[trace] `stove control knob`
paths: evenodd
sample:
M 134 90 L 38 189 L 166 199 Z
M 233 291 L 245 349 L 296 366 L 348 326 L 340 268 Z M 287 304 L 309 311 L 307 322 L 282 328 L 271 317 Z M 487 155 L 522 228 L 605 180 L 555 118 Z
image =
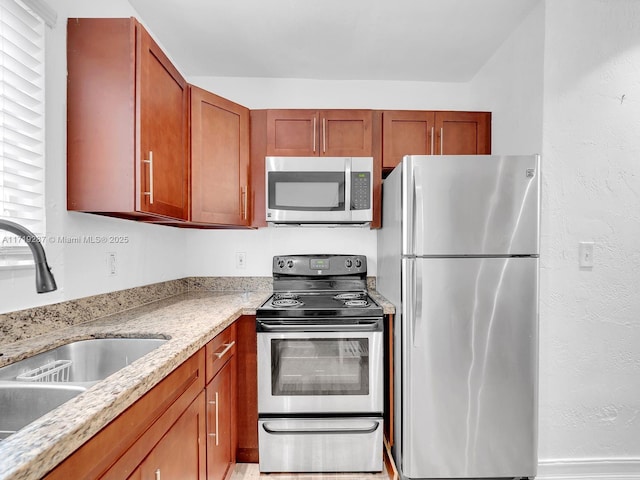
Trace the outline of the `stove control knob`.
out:
M 285 263 L 283 259 L 279 259 L 277 263 L 277 266 L 280 268 L 284 268 L 285 264 Z
M 353 263 L 351 259 L 347 259 L 345 262 L 346 269 L 347 268 L 351 268 Z
M 355 263 L 356 268 L 360 268 L 362 265 L 362 263 L 360 259 L 357 259 L 356 258 Z
M 294 264 L 293 260 L 288 260 L 287 263 L 287 267 L 289 268 L 293 268 Z

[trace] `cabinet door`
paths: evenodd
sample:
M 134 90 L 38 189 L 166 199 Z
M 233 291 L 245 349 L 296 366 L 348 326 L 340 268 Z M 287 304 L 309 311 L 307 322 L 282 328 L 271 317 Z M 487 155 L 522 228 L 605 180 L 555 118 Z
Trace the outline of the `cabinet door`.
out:
M 400 162 L 404 155 L 429 155 L 433 153 L 434 147 L 434 125 L 435 113 L 428 111 L 384 111 L 383 116 L 383 169 L 388 170 L 395 168 Z
M 319 116 L 317 111 L 309 110 L 267 110 L 267 156 L 319 156 L 318 138 L 319 126 Z
M 234 355 L 221 369 L 206 388 L 207 412 L 207 480 L 221 480 L 226 477 L 235 461 L 236 440 L 235 411 L 236 371 L 236 360 Z
M 137 59 L 136 98 L 138 114 L 136 155 L 138 195 L 138 210 L 186 220 L 189 208 L 188 193 L 189 164 L 188 159 L 188 94 L 187 83 L 155 42 L 139 24 L 137 30 Z
M 436 143 L 435 154 L 458 155 L 491 154 L 491 114 L 487 112 L 435 112 Z
M 199 88 L 191 86 L 191 182 L 192 204 L 191 221 L 215 224 L 248 226 L 249 115 L 249 109 Z
M 205 432 L 205 415 L 204 392 L 202 392 L 192 403 L 149 454 L 138 468 L 131 474 L 130 479 L 159 479 L 204 480 L 206 473 L 206 460 L 204 436 Z
M 360 157 L 372 156 L 372 110 L 327 110 L 320 113 L 320 127 L 319 132 L 320 156 L 349 156 Z

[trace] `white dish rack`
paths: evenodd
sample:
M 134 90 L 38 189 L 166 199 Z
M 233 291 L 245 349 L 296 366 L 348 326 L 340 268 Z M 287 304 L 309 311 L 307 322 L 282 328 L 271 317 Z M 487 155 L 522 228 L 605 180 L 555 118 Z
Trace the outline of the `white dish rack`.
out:
M 69 382 L 69 377 L 70 369 L 72 362 L 71 360 L 55 360 L 57 361 L 50 362 L 37 368 L 28 371 L 16 376 L 16 380 L 32 382 Z

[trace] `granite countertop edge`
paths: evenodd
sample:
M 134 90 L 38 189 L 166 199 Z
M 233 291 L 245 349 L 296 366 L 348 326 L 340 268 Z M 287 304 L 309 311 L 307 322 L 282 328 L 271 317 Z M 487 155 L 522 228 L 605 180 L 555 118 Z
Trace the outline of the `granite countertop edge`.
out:
M 44 336 L 22 341 L 3 347 L 4 355 L 2 364 L 10 363 L 73 341 L 93 338 L 130 337 L 168 338 L 166 343 L 122 369 L 0 442 L 0 480 L 23 480 L 40 479 L 54 468 L 223 330 L 242 315 L 255 315 L 257 309 L 271 294 L 265 291 L 251 292 L 210 291 L 183 293 L 139 307 L 75 326 Z M 385 314 L 395 314 L 394 306 L 374 290 L 370 290 L 370 294 L 383 308 Z

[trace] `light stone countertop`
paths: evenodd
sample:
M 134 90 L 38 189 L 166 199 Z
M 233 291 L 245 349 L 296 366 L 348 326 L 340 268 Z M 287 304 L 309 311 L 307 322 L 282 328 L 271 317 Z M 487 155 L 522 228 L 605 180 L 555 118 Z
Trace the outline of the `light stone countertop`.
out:
M 56 332 L 48 335 L 18 342 L 3 347 L 2 363 L 9 363 L 72 341 L 100 337 L 164 337 L 169 339 L 165 344 L 112 375 L 0 442 L 0 480 L 40 479 L 63 460 L 158 383 L 220 332 L 243 314 L 254 315 L 257 309 L 269 296 L 271 292 L 189 292 Z
M 40 479 L 158 383 L 241 315 L 255 315 L 257 308 L 270 296 L 271 292 L 200 291 L 184 293 L 139 307 L 43 335 L 3 346 L 0 366 L 13 362 L 76 340 L 111 337 L 140 337 L 169 338 L 166 343 L 35 421 L 0 443 L 0 480 L 15 480 Z M 385 314 L 395 313 L 395 307 L 371 289 L 370 294 L 383 308 Z

